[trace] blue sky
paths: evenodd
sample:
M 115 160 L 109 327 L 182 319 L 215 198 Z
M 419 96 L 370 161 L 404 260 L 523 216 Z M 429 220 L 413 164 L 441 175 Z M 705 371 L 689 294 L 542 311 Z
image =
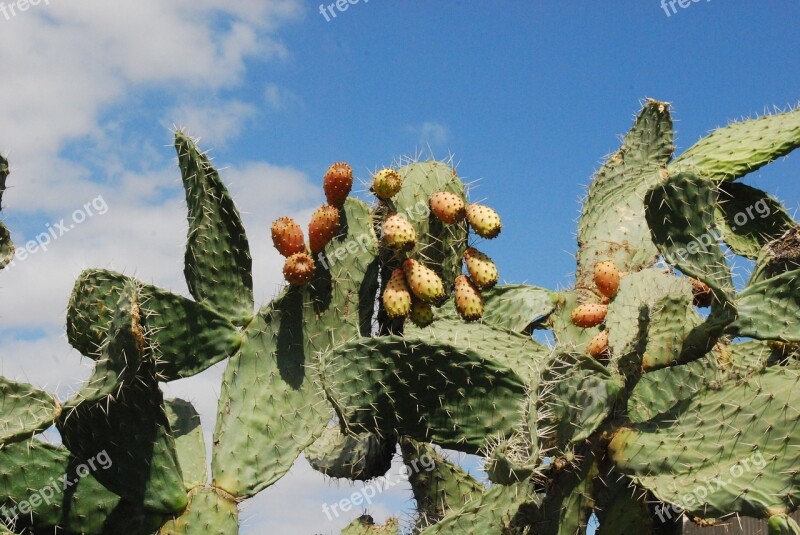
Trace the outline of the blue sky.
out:
M 180 269 L 187 223 L 169 130 L 175 125 L 186 127 L 213 155 L 243 212 L 253 249 L 257 298 L 263 304 L 281 287 L 280 259 L 269 245 L 268 224 L 279 215 L 291 215 L 305 222 L 322 200 L 321 175 L 330 162 L 348 160 L 360 178 L 400 157 L 430 151 L 439 158 L 454 154 L 461 177 L 476 183 L 471 196 L 494 206 L 505 219 L 502 235 L 480 246 L 498 262 L 503 279 L 555 288 L 570 284 L 580 195 L 604 156 L 617 148 L 645 96 L 672 102 L 679 153 L 711 129 L 736 119 L 795 104 L 800 100 L 800 5 L 794 2 L 699 1 L 668 15 L 656 0 L 601 2 L 399 2 L 363 0 L 328 22 L 318 11 L 318 3 L 287 0 L 192 0 L 120 2 L 51 0 L 7 19 L 0 13 L 0 150 L 9 155 L 13 168 L 2 216 L 19 245 L 100 196 L 108 207 L 0 276 L 0 372 L 68 395 L 88 373 L 88 366 L 63 338 L 64 312 L 72 283 L 82 269 L 96 266 L 117 269 L 186 295 Z M 349 488 L 326 484 L 299 462 L 289 478 L 245 507 L 247 532 L 334 533 L 337 526 L 320 515 L 321 502 L 343 496 Z M 749 182 L 778 195 L 794 214 L 800 206 L 800 156 L 795 155 L 757 173 Z M 170 393 L 196 400 L 207 428 L 212 429 L 219 367 L 194 380 L 171 386 Z M 408 489 L 393 489 L 376 509 L 376 516 L 410 510 Z

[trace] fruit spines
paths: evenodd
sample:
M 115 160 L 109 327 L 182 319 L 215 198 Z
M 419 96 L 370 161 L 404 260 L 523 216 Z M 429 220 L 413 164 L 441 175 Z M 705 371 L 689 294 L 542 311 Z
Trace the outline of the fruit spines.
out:
M 308 283 L 313 275 L 315 268 L 315 264 L 313 258 L 306 252 L 297 253 L 287 258 L 284 265 L 283 272 L 285 280 L 291 285 L 296 286 L 300 286 Z
M 383 304 L 388 316 L 393 319 L 401 319 L 406 317 L 410 314 L 412 307 L 412 296 L 404 274 L 402 269 L 397 268 L 393 271 L 382 297 Z
M 431 195 L 429 202 L 430 208 L 435 217 L 446 224 L 452 224 L 457 222 L 463 220 L 466 214 L 464 201 L 457 195 L 451 192 L 438 192 Z
M 323 178 L 323 187 L 328 204 L 338 208 L 342 207 L 352 188 L 353 182 L 353 174 L 351 166 L 344 162 L 338 162 L 331 165 L 328 169 Z
M 415 297 L 424 302 L 429 304 L 436 305 L 440 304 L 446 297 L 444 285 L 438 274 L 418 261 L 413 259 L 406 259 L 403 264 L 403 270 L 408 284 Z
M 502 229 L 502 223 L 499 214 L 490 207 L 474 203 L 466 207 L 466 216 L 469 223 L 473 230 L 480 236 L 484 238 L 491 239 L 499 235 Z
M 389 168 L 383 168 L 376 173 L 373 178 L 372 191 L 378 197 L 383 200 L 389 200 L 399 192 L 402 187 L 403 181 L 402 177 L 396 170 Z
M 588 328 L 596 326 L 604 321 L 608 310 L 608 305 L 593 303 L 586 303 L 578 306 L 572 311 L 571 316 L 573 324 L 579 327 Z
M 466 275 L 459 275 L 455 280 L 455 297 L 454 295 L 456 309 L 462 319 L 468 322 L 475 321 L 482 317 L 484 309 L 483 299 L 479 289 L 475 285 Z
M 413 299 L 409 316 L 409 319 L 418 327 L 423 328 L 432 324 L 435 318 L 431 306 L 423 301 L 417 299 Z
M 389 247 L 397 251 L 406 251 L 412 249 L 416 242 L 416 232 L 412 224 L 402 215 L 397 213 L 392 213 L 385 221 L 383 227 L 383 239 L 385 244 Z
M 601 359 L 603 357 L 608 355 L 609 345 L 609 334 L 608 329 L 604 329 L 596 335 L 587 343 L 586 352 L 591 356 L 597 359 Z
M 594 271 L 594 278 L 595 284 L 600 292 L 607 298 L 612 299 L 616 294 L 619 288 L 620 280 L 620 272 L 612 260 L 602 262 L 598 262 L 595 266 Z
M 497 266 L 488 256 L 474 248 L 470 247 L 465 251 L 464 255 L 465 263 L 471 279 L 477 288 L 483 291 L 491 289 L 498 283 L 499 277 Z
M 332 240 L 339 228 L 339 211 L 336 207 L 329 205 L 324 205 L 315 211 L 309 224 L 309 244 L 312 253 L 316 254 L 323 250 L 326 245 Z
M 299 224 L 290 217 L 281 217 L 273 222 L 271 228 L 271 234 L 274 246 L 283 257 L 289 257 L 297 253 L 305 252 L 306 248 L 304 238 L 303 231 Z

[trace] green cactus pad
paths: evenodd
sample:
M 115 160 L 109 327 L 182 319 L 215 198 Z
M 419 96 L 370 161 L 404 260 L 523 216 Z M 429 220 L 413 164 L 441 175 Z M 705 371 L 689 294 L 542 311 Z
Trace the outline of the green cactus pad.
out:
M 238 510 L 237 504 L 233 497 L 222 492 L 208 487 L 198 487 L 189 493 L 189 500 L 188 507 L 180 516 L 172 519 L 162 526 L 158 533 L 160 535 L 235 535 L 239 533 Z
M 61 407 L 58 401 L 48 393 L 34 388 L 27 384 L 14 382 L 0 375 L 0 447 L 4 444 L 26 439 L 37 433 L 46 429 L 54 422 L 61 412 Z
M 715 216 L 716 192 L 713 186 L 690 173 L 681 173 L 669 177 L 667 181 L 650 189 L 645 196 L 646 218 L 651 231 L 653 240 L 668 263 L 679 268 L 684 273 L 700 280 L 709 286 L 721 297 L 732 295 L 733 285 L 730 272 L 715 232 Z
M 716 227 L 723 241 L 738 255 L 753 259 L 757 258 L 762 248 L 771 241 L 779 238 L 788 230 L 796 227 L 796 224 L 779 201 L 762 191 L 739 182 L 723 183 L 719 190 L 715 214 Z
M 417 529 L 423 529 L 437 522 L 451 512 L 462 509 L 469 503 L 479 498 L 485 490 L 484 486 L 459 467 L 443 458 L 431 445 L 418 442 L 408 438 L 402 438 L 400 444 L 406 471 L 417 505 Z
M 369 431 L 381 433 L 393 432 L 423 441 L 431 441 L 443 447 L 476 454 L 490 435 L 510 435 L 521 423 L 525 398 L 525 383 L 514 371 L 471 348 L 439 342 L 434 344 L 422 338 L 389 336 L 380 338 L 367 338 L 344 345 L 325 355 L 321 369 L 321 380 L 328 398 L 334 406 L 343 426 L 354 432 Z
M 161 380 L 168 381 L 191 376 L 234 354 L 240 346 L 242 338 L 232 323 L 209 308 L 185 298 L 112 271 L 93 269 L 83 272 L 76 282 L 71 296 L 67 314 L 67 336 L 71 345 L 86 356 L 97 358 L 101 347 L 105 342 L 116 305 L 126 284 L 135 283 L 138 287 L 141 308 L 148 338 L 156 356 L 157 372 Z
M 205 485 L 208 479 L 205 442 L 199 414 L 190 403 L 181 399 L 170 399 L 165 402 L 167 416 L 174 439 L 177 454 L 186 490 L 188 491 L 195 487 Z
M 0 447 L 0 516 L 15 518 L 18 529 L 28 526 L 44 528 L 57 526 L 62 529 L 85 534 L 99 534 L 104 532 L 104 527 L 109 517 L 120 504 L 120 498 L 109 491 L 94 478 L 90 464 L 83 465 L 71 458 L 67 449 L 42 443 L 35 439 L 29 442 L 18 442 Z M 102 465 L 95 460 L 95 468 L 102 470 Z
M 516 435 L 507 439 L 503 439 L 490 446 L 483 466 L 488 478 L 493 484 L 508 485 L 523 481 L 531 477 L 536 473 L 540 460 L 540 451 L 538 445 L 531 444 L 529 440 L 525 440 L 524 435 Z
M 800 147 L 800 108 L 789 112 L 763 116 L 757 119 L 734 123 L 716 130 L 693 145 L 671 163 L 669 167 L 670 174 L 689 171 L 714 182 L 731 181 L 750 173 Z
M 555 353 L 539 387 L 539 400 L 537 406 L 540 427 L 553 428 L 546 444 L 562 452 L 569 446 L 583 441 L 596 431 L 610 413 L 622 389 L 621 379 L 613 376 L 607 368 L 591 357 L 566 353 Z
M 609 446 L 611 458 L 619 470 L 633 479 L 636 484 L 649 490 L 661 501 L 679 506 L 690 514 L 704 518 L 712 518 L 734 513 L 763 518 L 793 509 L 800 498 L 800 477 L 796 469 L 800 462 L 800 413 L 800 370 L 783 367 L 770 367 L 744 380 L 701 389 L 690 399 L 654 420 L 618 430 Z
M 768 523 L 768 531 L 769 535 L 800 535 L 800 527 L 792 518 L 785 514 L 780 514 L 770 517 Z
M 194 141 L 179 130 L 175 135 L 175 146 L 185 189 L 189 224 L 184 273 L 191 294 L 198 301 L 221 313 L 236 325 L 243 326 L 252 318 L 254 312 L 252 266 L 248 240 L 238 211 L 225 186 L 206 155 L 199 150 Z
M 490 535 L 499 535 L 509 533 L 524 533 L 524 509 L 538 506 L 541 500 L 533 491 L 530 481 L 526 481 L 507 486 L 501 485 L 495 485 L 474 501 L 461 510 L 450 513 L 440 522 L 422 531 L 420 535 L 446 535 L 458 533 Z
M 653 531 L 654 523 L 654 518 L 651 514 L 644 496 L 634 496 L 628 485 L 627 480 L 614 471 L 608 474 L 601 474 L 595 477 L 592 495 L 595 501 L 595 511 L 600 525 L 596 532 L 597 535 L 650 534 L 655 535 Z
M 0 269 L 4 268 L 13 259 L 14 251 L 14 247 L 10 237 L 10 232 L 4 224 L 0 221 Z M 2 197 L 6 187 L 6 181 L 9 174 L 9 168 L 7 159 L 0 154 L 0 210 L 2 210 Z
M 620 271 L 629 271 L 648 266 L 656 261 L 658 252 L 651 240 L 650 233 L 644 218 L 643 196 L 646 190 L 661 180 L 660 173 L 670 159 L 674 149 L 672 123 L 668 104 L 650 100 L 640 112 L 633 127 L 624 140 L 622 147 L 607 160 L 590 185 L 588 195 L 584 203 L 578 231 L 578 270 L 576 274 L 576 286 L 580 288 L 594 288 L 593 275 L 595 263 L 612 259 Z
M 386 523 L 382 525 L 376 525 L 373 518 L 369 515 L 365 514 L 356 519 L 342 530 L 341 535 L 397 535 L 398 531 L 398 522 L 396 518 L 391 518 L 387 519 Z
M 789 342 L 800 342 L 800 270 L 795 270 L 750 285 L 735 298 L 738 317 L 729 327 L 729 331 L 739 336 L 765 340 L 779 340 Z
M 585 448 L 581 448 L 581 459 L 576 466 L 567 466 L 556 473 L 550 483 L 549 491 L 538 506 L 529 508 L 527 512 L 527 525 L 534 527 L 536 535 L 573 535 L 577 533 L 585 533 L 595 504 L 592 495 L 593 480 L 598 475 L 598 466 L 593 456 Z
M 87 384 L 74 398 L 67 402 L 57 422 L 64 444 L 78 460 L 85 461 L 104 451 L 113 462 L 107 469 L 94 473 L 95 477 L 108 488 L 134 504 L 141 504 L 149 510 L 167 513 L 181 511 L 186 505 L 186 495 L 171 430 L 164 410 L 163 399 L 143 335 L 136 285 L 127 284 L 118 303 L 111 323 L 109 341 L 93 375 Z M 131 444 L 137 444 L 137 448 L 130 448 Z
M 449 192 L 455 194 L 467 203 L 463 184 L 452 167 L 445 162 L 428 161 L 411 163 L 397 170 L 403 180 L 401 191 L 393 198 L 395 210 L 406 216 L 416 230 L 417 242 L 413 254 L 441 275 L 446 288 L 451 287 L 455 278 L 462 270 L 462 256 L 467 247 L 468 229 L 465 221 L 448 225 L 441 222 L 430 212 L 429 199 L 432 194 L 438 192 Z
M 383 438 L 371 433 L 360 433 L 356 435 L 343 434 L 338 426 L 331 426 L 312 444 L 304 452 L 305 458 L 314 469 L 330 477 L 364 481 L 385 475 L 389 471 L 396 448 L 396 440 L 393 436 Z
M 290 288 L 261 311 L 243 333 L 245 338 L 239 353 L 231 358 L 223 377 L 213 452 L 212 474 L 215 485 L 240 498 L 251 496 L 275 482 L 287 472 L 301 452 L 322 434 L 329 420 L 331 409 L 314 377 L 319 353 L 370 332 L 377 282 L 377 245 L 368 208 L 363 202 L 348 197 L 342 212 L 342 231 L 325 249 L 325 263 L 318 261 L 315 276 L 307 286 Z
M 691 294 L 681 293 L 670 295 L 664 295 L 650 307 L 646 343 L 644 353 L 642 357 L 642 369 L 646 372 L 662 368 L 679 361 L 684 341 L 694 327 L 701 323 L 696 311 L 692 305 Z

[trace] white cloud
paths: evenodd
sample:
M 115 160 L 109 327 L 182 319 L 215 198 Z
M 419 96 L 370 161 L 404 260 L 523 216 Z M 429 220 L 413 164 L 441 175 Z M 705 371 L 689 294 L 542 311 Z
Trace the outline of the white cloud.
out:
M 279 86 L 273 83 L 270 83 L 265 86 L 264 95 L 265 101 L 270 108 L 277 111 L 281 111 L 286 109 L 293 105 L 300 104 L 300 99 L 294 93 L 285 88 Z
M 176 125 L 190 134 L 197 133 L 204 145 L 213 146 L 225 146 L 228 142 L 237 138 L 248 120 L 255 116 L 257 112 L 257 108 L 249 104 L 237 101 L 219 102 L 202 106 L 182 105 L 167 113 L 167 117 L 164 126 Z
M 449 129 L 446 125 L 436 122 L 425 122 L 420 126 L 413 129 L 418 135 L 418 142 L 424 145 L 430 145 L 435 147 L 445 145 L 449 139 Z

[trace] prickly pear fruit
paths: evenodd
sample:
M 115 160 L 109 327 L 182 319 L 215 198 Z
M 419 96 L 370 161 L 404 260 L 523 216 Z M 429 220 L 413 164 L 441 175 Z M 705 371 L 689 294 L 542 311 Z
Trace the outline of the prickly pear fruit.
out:
M 474 248 L 469 247 L 464 254 L 466 266 L 472 281 L 479 290 L 488 290 L 495 286 L 499 279 L 498 269 L 492 260 L 486 255 Z
M 594 271 L 594 281 L 599 291 L 605 296 L 612 299 L 616 294 L 618 290 L 620 282 L 620 272 L 613 261 L 609 260 L 595 264 Z
M 586 350 L 589 355 L 597 359 L 607 355 L 609 346 L 609 334 L 607 329 L 600 332 L 589 341 L 586 346 Z
M 402 186 L 402 177 L 394 169 L 388 168 L 384 168 L 377 172 L 373 178 L 372 190 L 379 199 L 387 200 L 395 196 L 400 190 Z
M 459 314 L 465 321 L 470 322 L 479 319 L 483 314 L 483 299 L 479 290 L 469 278 L 464 275 L 458 275 L 455 280 L 455 305 Z
M 314 272 L 315 266 L 313 258 L 307 252 L 295 253 L 286 259 L 283 270 L 284 277 L 289 284 L 296 286 L 304 285 L 310 280 Z
M 466 216 L 470 225 L 477 234 L 482 237 L 491 239 L 499 235 L 502 229 L 502 224 L 498 213 L 490 207 L 473 203 L 466 207 Z
M 413 259 L 406 259 L 403 264 L 403 271 L 406 277 L 406 280 L 412 292 L 416 298 L 430 304 L 437 305 L 443 301 L 446 296 L 443 283 L 440 277 L 432 270 L 421 263 Z
M 323 187 L 328 204 L 338 208 L 342 207 L 352 188 L 353 182 L 353 173 L 350 165 L 343 162 L 338 162 L 330 166 L 324 176 L 323 181 Z
M 713 294 L 711 288 L 701 281 L 693 278 L 690 278 L 693 294 L 693 305 L 702 308 L 708 307 L 712 304 L 713 298 Z
M 451 224 L 463 219 L 465 215 L 465 206 L 463 200 L 458 196 L 449 192 L 438 192 L 431 195 L 429 202 L 431 210 L 435 217 L 444 223 Z
M 339 226 L 339 212 L 337 208 L 329 205 L 325 205 L 318 209 L 312 216 L 309 226 L 309 242 L 312 253 L 317 253 L 323 250 L 336 234 Z
M 592 303 L 587 303 L 578 306 L 573 310 L 571 316 L 573 324 L 579 327 L 586 328 L 593 327 L 603 322 L 606 316 L 609 305 Z
M 430 305 L 414 298 L 412 304 L 409 319 L 417 326 L 421 328 L 429 326 L 434 320 L 434 315 Z
M 413 248 L 416 241 L 416 234 L 415 230 L 411 224 L 403 215 L 395 213 L 391 215 L 385 220 L 383 228 L 383 238 L 386 245 L 395 250 L 400 251 L 405 251 Z
M 384 291 L 382 299 L 384 307 L 389 317 L 395 319 L 407 317 L 411 311 L 412 297 L 402 269 L 395 269 L 390 278 Z
M 274 246 L 282 256 L 287 257 L 300 252 L 305 252 L 305 243 L 302 228 L 292 218 L 286 217 L 281 217 L 273 222 L 271 228 L 271 233 Z

